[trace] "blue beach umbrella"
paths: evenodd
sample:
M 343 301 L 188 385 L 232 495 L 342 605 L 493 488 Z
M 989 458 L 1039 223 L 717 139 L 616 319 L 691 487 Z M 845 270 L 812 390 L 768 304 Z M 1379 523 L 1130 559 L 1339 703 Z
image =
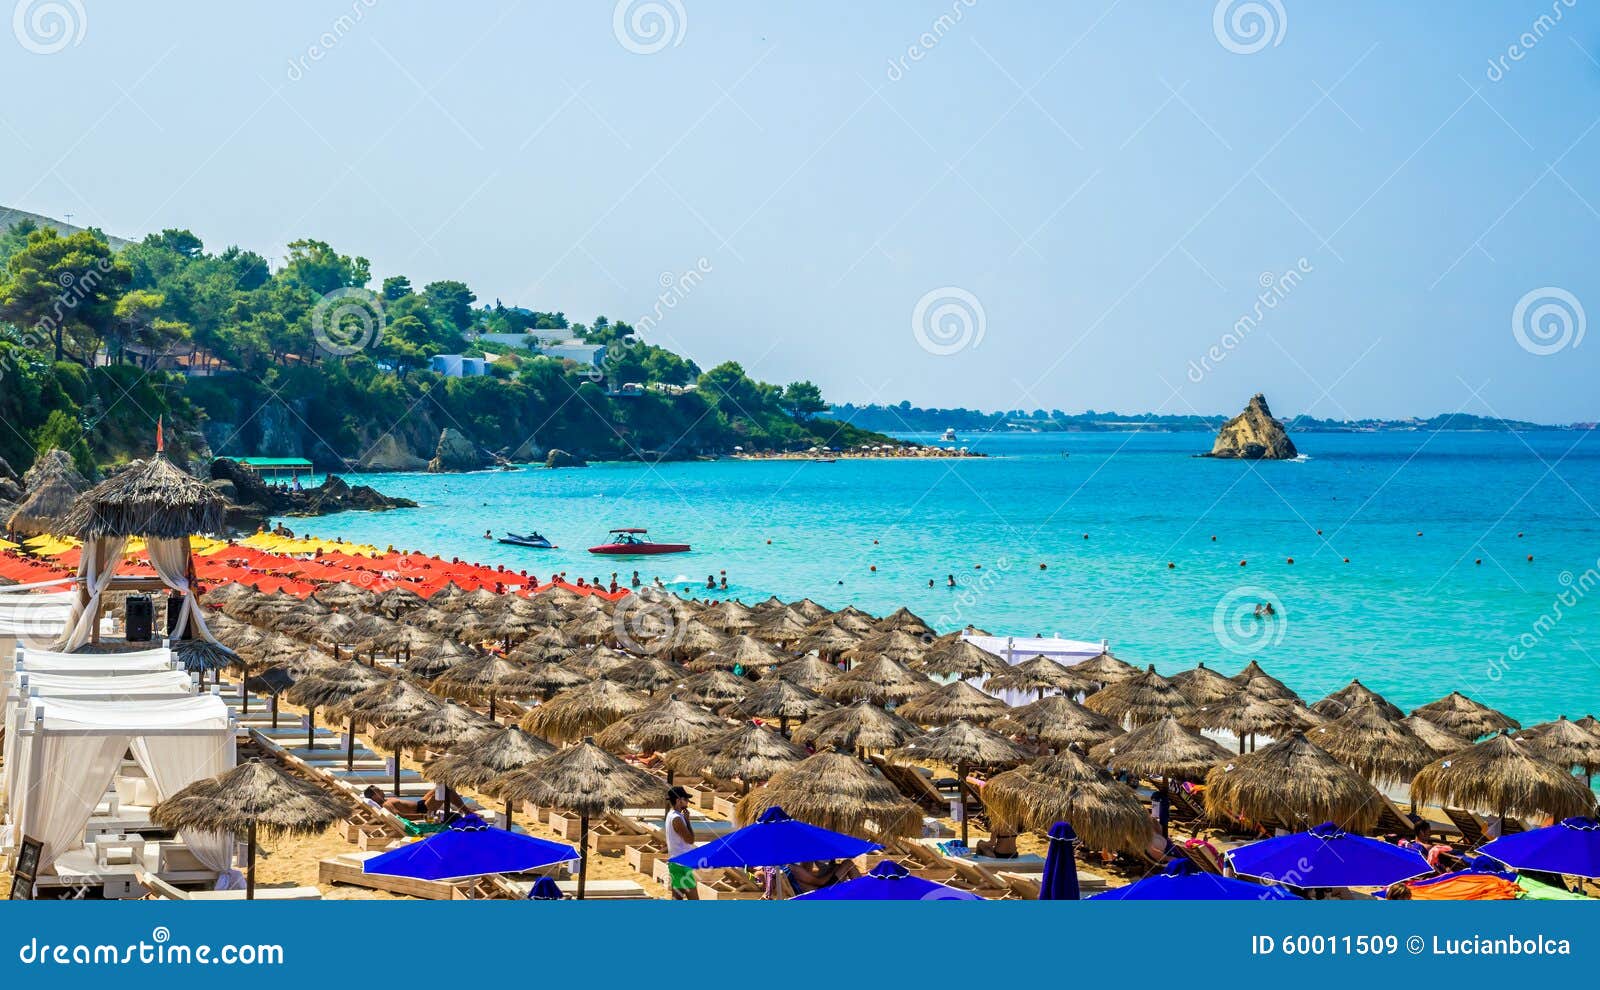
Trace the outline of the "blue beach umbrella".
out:
M 563 900 L 564 896 L 553 878 L 548 876 L 541 876 L 534 883 L 528 896 L 529 900 Z
M 1179 860 L 1168 864 L 1164 872 L 1129 885 L 1094 895 L 1090 899 L 1121 900 L 1209 900 L 1234 901 L 1301 899 L 1286 889 L 1199 872 L 1190 862 Z
M 1433 870 L 1419 851 L 1345 832 L 1330 822 L 1316 826 L 1306 832 L 1258 841 L 1230 851 L 1226 857 L 1235 874 L 1284 884 L 1302 889 L 1361 887 L 1386 887 L 1394 883 L 1432 874 Z
M 880 845 L 793 819 L 777 805 L 767 809 L 756 822 L 697 848 L 680 854 L 668 861 L 676 865 L 698 869 L 722 867 L 744 868 L 830 860 L 847 859 L 881 849 Z
M 433 881 L 452 881 L 493 874 L 522 872 L 578 859 L 580 855 L 573 847 L 506 830 L 483 827 L 451 828 L 365 861 L 363 872 L 370 875 L 394 876 Z
M 1041 881 L 1039 900 L 1080 900 L 1080 894 L 1074 850 L 1079 837 L 1067 822 L 1055 822 L 1049 831 L 1047 853 Z
M 1549 826 L 1498 838 L 1480 847 L 1479 853 L 1515 869 L 1600 879 L 1600 822 L 1593 818 L 1572 817 Z
M 982 900 L 975 894 L 913 876 L 901 864 L 885 859 L 865 875 L 845 882 L 800 895 L 792 899 L 831 900 L 868 900 L 877 901 L 900 900 Z

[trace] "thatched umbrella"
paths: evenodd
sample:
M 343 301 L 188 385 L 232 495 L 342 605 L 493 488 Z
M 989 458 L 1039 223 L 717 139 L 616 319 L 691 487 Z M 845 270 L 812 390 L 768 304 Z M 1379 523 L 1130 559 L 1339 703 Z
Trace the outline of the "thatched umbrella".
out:
M 425 768 L 429 779 L 451 790 L 481 789 L 503 775 L 542 760 L 555 753 L 556 747 L 511 725 L 472 745 L 459 748 L 428 763 Z M 507 801 L 505 811 L 506 829 L 513 827 L 513 805 Z
M 374 606 L 383 614 L 391 618 L 397 618 L 424 606 L 425 600 L 413 590 L 397 585 L 377 596 Z
M 704 621 L 715 627 L 728 632 L 744 632 L 756 627 L 758 623 L 751 613 L 750 609 L 736 602 L 727 600 L 717 602 L 706 607 L 701 614 Z
M 815 656 L 808 655 L 779 665 L 775 671 L 778 676 L 791 683 L 817 692 L 841 675 L 842 671 L 834 665 Z
M 915 739 L 894 751 L 896 757 L 907 762 L 938 762 L 953 766 L 956 770 L 958 797 L 962 812 L 962 842 L 968 839 L 967 795 L 969 787 L 966 776 L 970 767 L 1013 766 L 1028 759 L 1028 752 L 1002 735 L 964 721 L 957 720 Z
M 779 644 L 796 642 L 805 637 L 808 631 L 807 625 L 802 619 L 787 613 L 780 613 L 763 621 L 751 634 L 759 639 Z
M 814 692 L 790 683 L 781 677 L 762 679 L 749 694 L 726 708 L 725 713 L 745 717 L 776 718 L 780 720 L 780 731 L 787 736 L 789 719 L 805 720 L 838 708 L 837 703 Z
M 1308 738 L 1339 760 L 1378 784 L 1395 783 L 1409 780 L 1422 768 L 1437 758 L 1435 752 L 1397 717 L 1391 717 L 1375 703 L 1364 703 L 1348 710 L 1346 714 L 1308 732 Z
M 1405 714 L 1401 709 L 1387 701 L 1381 695 L 1362 684 L 1359 679 L 1353 679 L 1348 685 L 1311 705 L 1311 710 L 1329 718 L 1337 719 L 1356 707 L 1372 704 L 1388 719 L 1401 720 Z
M 1095 848 L 1140 853 L 1149 846 L 1152 821 L 1134 791 L 1069 751 L 1043 758 L 993 777 L 982 787 L 982 799 L 992 821 L 1020 830 L 1046 831 L 1057 821 L 1069 822 L 1081 838 Z
M 247 845 L 246 899 L 255 898 L 255 857 L 258 836 L 317 835 L 347 813 L 340 803 L 312 784 L 293 778 L 271 765 L 252 760 L 222 774 L 192 783 L 150 809 L 150 819 L 162 828 L 236 834 L 244 831 Z
M 596 744 L 613 753 L 663 752 L 709 740 L 728 731 L 730 726 L 727 720 L 706 709 L 672 695 L 646 709 L 612 723 L 594 737 Z M 669 764 L 667 768 L 667 783 L 672 784 L 674 772 Z
M 748 722 L 741 726 L 704 740 L 673 749 L 664 755 L 664 765 L 676 774 L 693 775 L 706 774 L 724 780 L 740 780 L 745 790 L 753 783 L 769 780 L 779 769 L 808 757 L 808 752 L 768 727 Z
M 1253 685 L 1252 690 L 1262 697 L 1275 698 L 1300 702 L 1299 695 L 1281 681 L 1267 673 L 1256 660 L 1252 660 L 1237 674 L 1230 679 L 1240 687 Z
M 428 605 L 437 608 L 444 608 L 466 595 L 466 591 L 456 584 L 453 580 L 449 580 L 445 585 L 427 598 Z
M 1244 753 L 1247 739 L 1254 745 L 1254 737 L 1261 733 L 1278 739 L 1291 732 L 1308 730 L 1323 720 L 1307 708 L 1287 699 L 1262 697 L 1249 688 L 1237 688 L 1231 696 L 1217 703 L 1197 708 L 1179 719 L 1191 728 L 1222 730 L 1235 734 L 1239 741 L 1239 752 Z
M 860 643 L 863 637 L 861 633 L 841 627 L 830 619 L 812 628 L 808 635 L 795 644 L 795 650 L 803 652 L 815 652 L 820 656 L 833 657 L 853 648 Z
M 1431 722 L 1448 731 L 1473 739 L 1501 730 L 1521 728 L 1519 722 L 1456 691 L 1439 700 L 1412 710 L 1411 714 Z
M 817 716 L 795 730 L 792 738 L 798 744 L 812 746 L 819 751 L 834 748 L 842 750 L 885 750 L 900 747 L 921 736 L 923 731 L 910 721 L 867 701 L 861 701 Z
M 509 654 L 515 659 L 530 661 L 561 660 L 571 655 L 576 648 L 572 640 L 557 628 L 547 627 L 519 643 Z
M 1417 803 L 1436 803 L 1446 807 L 1459 807 L 1504 817 L 1550 816 L 1557 820 L 1574 816 L 1593 817 L 1595 810 L 1595 794 L 1566 769 L 1538 755 L 1529 744 L 1503 733 L 1423 767 L 1412 781 L 1411 797 Z
M 1064 695 L 1050 695 L 1025 705 L 1010 709 L 990 725 L 994 730 L 1032 738 L 1044 745 L 1057 749 L 1073 746 L 1085 749 L 1123 734 L 1122 727 L 1106 717 L 1091 711 Z
M 524 730 L 550 740 L 560 742 L 584 738 L 620 719 L 650 707 L 651 701 L 646 697 L 603 678 L 564 691 L 526 713 L 519 723 Z
M 1159 815 L 1163 837 L 1169 835 L 1170 784 L 1173 780 L 1192 781 L 1203 779 L 1213 766 L 1230 756 L 1225 749 L 1211 740 L 1185 729 L 1176 719 L 1169 717 L 1134 729 L 1125 735 L 1097 745 L 1090 750 L 1091 759 L 1115 772 L 1131 774 L 1159 782 Z
M 1119 723 L 1128 723 L 1135 727 L 1169 716 L 1181 718 L 1193 713 L 1193 706 L 1173 684 L 1157 672 L 1152 664 L 1146 671 L 1110 684 L 1084 699 L 1084 706 Z
M 315 750 L 316 709 L 332 706 L 380 685 L 390 683 L 390 679 L 358 664 L 348 664 L 323 668 L 299 677 L 285 693 L 288 700 L 307 709 L 307 750 Z M 347 769 L 353 767 L 354 714 L 352 715 L 350 733 L 347 749 Z
M 905 799 L 875 768 L 843 753 L 823 752 L 778 771 L 766 785 L 743 796 L 736 806 L 736 821 L 755 822 L 768 807 L 780 806 L 795 819 L 829 829 L 858 836 L 914 836 L 920 834 L 922 823 L 921 808 Z
M 913 672 L 901 664 L 885 656 L 879 656 L 858 664 L 823 687 L 822 694 L 839 701 L 867 700 L 879 704 L 903 702 L 933 689 L 937 686 L 924 675 Z
M 580 853 L 577 899 L 585 898 L 588 855 L 587 837 L 591 818 L 615 812 L 627 806 L 645 806 L 661 803 L 664 791 L 661 782 L 649 773 L 631 766 L 595 745 L 592 739 L 585 738 L 582 742 L 563 748 L 545 759 L 510 772 L 486 785 L 485 791 L 514 806 L 523 803 L 566 809 L 580 814 L 580 835 L 577 847 Z
M 1535 753 L 1559 765 L 1578 768 L 1584 771 L 1591 789 L 1595 770 L 1600 767 L 1600 734 L 1581 727 L 1563 715 L 1558 720 L 1538 726 L 1524 732 L 1521 736 Z
M 413 656 L 401 665 L 401 669 L 419 679 L 430 681 L 442 675 L 456 664 L 479 657 L 480 651 L 457 640 L 445 638 L 440 640 L 433 646 Z
M 22 477 L 22 487 L 25 492 L 30 491 L 42 484 L 50 474 L 64 475 L 76 490 L 81 491 L 88 487 L 88 482 L 76 469 L 72 456 L 58 447 L 51 447 L 38 456 Z
M 1104 652 L 1089 660 L 1070 665 L 1070 669 L 1083 680 L 1102 687 L 1135 676 L 1140 673 L 1137 667 L 1115 657 L 1109 652 Z
M 648 692 L 680 683 L 690 675 L 681 665 L 650 655 L 646 655 L 609 672 L 606 677 L 631 688 Z
M 833 615 L 832 611 L 826 607 L 808 598 L 804 598 L 794 604 L 790 607 L 810 622 L 819 621 Z
M 933 630 L 926 622 L 906 608 L 901 607 L 881 620 L 879 624 L 880 628 L 905 631 L 918 636 L 933 636 Z
M 455 702 L 446 702 L 407 718 L 382 725 L 372 734 L 375 745 L 394 751 L 397 767 L 402 750 L 428 748 L 452 749 L 480 742 L 500 731 L 499 725 Z
M 754 688 L 753 682 L 720 669 L 714 669 L 687 678 L 679 687 L 676 693 L 679 697 L 692 702 L 713 707 L 720 707 L 744 697 Z
M 588 678 L 566 668 L 559 661 L 528 661 L 523 669 L 526 684 L 542 698 L 547 700 L 560 692 L 588 682 Z
M 914 722 L 925 725 L 942 725 L 958 720 L 963 720 L 977 724 L 986 724 L 1006 714 L 1010 709 L 1006 703 L 979 690 L 963 680 L 958 680 L 920 695 L 898 708 L 897 713 Z
M 1413 716 L 1407 716 L 1400 721 L 1439 757 L 1465 749 L 1472 744 L 1472 740 L 1466 737 L 1442 728 L 1424 718 Z
M 857 644 L 841 653 L 841 658 L 853 664 L 884 657 L 902 664 L 909 664 L 921 658 L 928 648 L 929 642 L 925 639 L 902 630 L 885 630 L 861 639 Z
M 29 491 L 10 516 L 6 527 L 19 537 L 26 537 L 65 532 L 66 519 L 79 492 L 66 475 L 52 471 L 44 474 L 39 484 Z
M 1191 704 L 1198 707 L 1217 703 L 1233 695 L 1240 688 L 1234 681 L 1201 662 L 1195 668 L 1174 674 L 1170 680 Z
M 377 595 L 369 589 L 360 586 L 348 581 L 340 581 L 322 585 L 313 592 L 312 596 L 323 604 L 339 609 L 364 607 L 372 605 L 377 600 Z
M 358 721 L 374 726 L 394 725 L 412 719 L 441 706 L 442 702 L 416 686 L 400 679 L 389 679 L 357 694 L 350 695 L 328 706 L 327 713 L 329 718 L 349 720 L 349 730 L 347 744 L 347 767 L 352 757 L 354 742 L 355 727 Z M 394 745 L 394 791 L 399 792 L 401 779 L 401 745 Z
M 488 717 L 492 722 L 496 717 L 497 698 L 535 695 L 540 691 L 545 679 L 537 672 L 490 653 L 464 660 L 447 669 L 430 683 L 429 690 L 438 695 L 460 701 L 479 702 L 488 701 Z
M 139 537 L 182 540 L 199 533 L 218 533 L 224 529 L 225 500 L 219 492 L 186 473 L 158 453 L 147 460 L 136 461 L 79 496 L 64 521 L 65 531 L 85 541 L 105 537 Z
M 1044 697 L 1046 691 L 1058 691 L 1065 695 L 1094 690 L 1094 685 L 1077 674 L 1072 669 L 1042 654 L 1009 667 L 989 678 L 983 686 L 990 691 L 1036 691 L 1040 699 Z
M 1306 739 L 1302 733 L 1296 733 L 1254 753 L 1232 757 L 1229 762 L 1212 767 L 1206 778 L 1205 806 L 1208 814 L 1246 819 L 1258 823 L 1275 823 L 1300 830 L 1328 820 L 1347 830 L 1365 833 L 1378 819 L 1381 797 L 1367 780 Z
M 715 655 L 731 665 L 737 665 L 747 670 L 758 670 L 784 663 L 792 659 L 790 655 L 762 640 L 750 635 L 741 634 L 729 637 L 719 644 L 709 648 Z
M 596 678 L 605 676 L 611 672 L 633 662 L 635 658 L 630 655 L 603 645 L 592 645 L 569 656 L 560 663 L 563 667 L 586 678 Z
M 998 657 L 965 640 L 957 640 L 948 644 L 933 646 L 909 664 L 914 670 L 937 677 L 956 676 L 966 679 L 1003 674 L 1009 669 L 1006 663 Z

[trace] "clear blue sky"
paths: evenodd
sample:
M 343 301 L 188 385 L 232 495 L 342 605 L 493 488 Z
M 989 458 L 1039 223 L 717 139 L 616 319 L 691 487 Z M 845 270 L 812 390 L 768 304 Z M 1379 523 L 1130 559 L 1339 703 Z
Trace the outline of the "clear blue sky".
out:
M 831 399 L 999 407 L 1229 412 L 1262 389 L 1280 414 L 1401 416 L 1454 410 L 1556 421 L 1599 419 L 1600 338 L 1572 347 L 1573 321 L 1520 346 L 1512 317 L 1526 293 L 1554 286 L 1600 318 L 1600 125 L 1600 14 L 1582 1 L 1266 3 L 1267 43 L 1216 29 L 1211 1 L 951 2 L 756 4 L 731 0 L 661 0 L 672 27 L 661 49 L 615 25 L 613 3 L 412 3 L 366 0 L 257 5 L 81 1 L 65 39 L 24 23 L 22 41 L 0 35 L 0 80 L 11 97 L 0 110 L 0 202 L 133 236 L 171 225 L 193 228 L 214 249 L 236 242 L 280 258 L 288 240 L 309 235 L 370 258 L 376 275 L 464 279 L 486 300 L 636 321 L 656 308 L 664 273 L 706 272 L 649 334 L 706 365 L 732 357 L 768 381 L 814 378 Z M 919 299 L 945 286 L 964 290 L 983 307 L 982 339 L 949 355 L 929 353 L 912 330 Z M 1263 272 L 1279 276 L 1305 260 L 1301 276 L 1235 348 L 1222 339 L 1257 303 Z M 1216 345 L 1224 357 L 1209 370 L 1190 368 Z M 925 32 L 937 37 L 917 60 L 906 54 Z M 1526 33 L 1534 44 L 1490 69 Z

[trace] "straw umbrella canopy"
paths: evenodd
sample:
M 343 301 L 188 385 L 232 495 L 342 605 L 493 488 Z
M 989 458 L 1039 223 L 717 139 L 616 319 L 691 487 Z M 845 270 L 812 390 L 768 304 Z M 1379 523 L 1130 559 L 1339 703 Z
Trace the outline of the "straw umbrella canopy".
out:
M 560 742 L 582 739 L 625 717 L 650 707 L 650 699 L 603 678 L 562 692 L 526 713 L 520 723 L 523 730 L 550 740 Z
M 773 643 L 792 643 L 804 638 L 808 631 L 807 624 L 799 618 L 786 612 L 781 612 L 761 622 L 751 634 L 756 638 Z
M 66 475 L 56 471 L 44 473 L 38 484 L 29 490 L 10 516 L 7 526 L 13 533 L 25 537 L 65 532 L 66 521 L 79 492 Z
M 844 628 L 830 618 L 813 627 L 806 637 L 795 644 L 796 650 L 804 652 L 815 652 L 820 655 L 835 656 L 858 645 L 864 636 L 859 632 Z
M 827 621 L 838 628 L 851 632 L 864 635 L 872 633 L 876 630 L 876 621 L 867 613 L 852 605 L 848 605 L 828 617 Z
M 480 655 L 479 650 L 453 639 L 446 638 L 438 641 L 435 645 L 413 656 L 400 666 L 407 673 L 424 680 L 436 679 L 458 663 L 473 659 Z
M 916 723 L 927 725 L 940 725 L 959 720 L 980 724 L 986 724 L 1006 714 L 1010 709 L 1006 703 L 981 691 L 965 681 L 958 680 L 920 695 L 898 708 L 898 714 Z
M 1228 751 L 1213 741 L 1187 729 L 1176 719 L 1170 717 L 1143 726 L 1093 747 L 1089 752 L 1091 760 L 1116 772 L 1126 772 L 1146 779 L 1199 781 L 1204 779 L 1212 767 L 1230 759 Z
M 1436 758 L 1468 748 L 1472 744 L 1473 740 L 1444 729 L 1425 719 L 1415 716 L 1407 716 L 1400 721 L 1409 729 L 1426 745 L 1433 750 Z
M 580 815 L 578 899 L 585 898 L 589 850 L 587 840 L 591 818 L 615 812 L 630 806 L 660 806 L 664 790 L 660 781 L 651 774 L 631 766 L 602 749 L 587 738 L 544 759 L 508 773 L 484 786 L 487 792 L 513 806 L 526 803 L 544 807 L 559 807 Z
M 22 477 L 22 487 L 24 491 L 30 491 L 43 483 L 46 477 L 52 474 L 60 474 L 65 476 L 76 490 L 81 491 L 88 487 L 88 482 L 76 469 L 71 455 L 58 447 L 51 447 L 38 456 Z
M 1376 692 L 1362 684 L 1359 679 L 1353 679 L 1348 685 L 1311 705 L 1311 710 L 1329 718 L 1338 719 L 1353 709 L 1365 705 L 1373 705 L 1389 720 L 1398 720 L 1404 717 L 1404 711 L 1389 702 Z
M 1027 737 L 1053 749 L 1075 747 L 1086 750 L 1092 746 L 1123 734 L 1123 728 L 1106 717 L 1091 711 L 1064 695 L 1050 695 L 1025 705 L 1011 708 L 989 725 L 996 731 Z
M 823 687 L 821 694 L 839 701 L 867 700 L 879 704 L 903 702 L 933 689 L 936 685 L 924 675 L 913 672 L 901 664 L 885 656 L 879 656 L 858 664 Z
M 815 656 L 808 655 L 779 665 L 775 671 L 776 675 L 791 683 L 817 692 L 841 675 L 842 671 L 837 667 Z
M 1411 714 L 1429 721 L 1448 731 L 1473 739 L 1501 730 L 1521 728 L 1519 722 L 1456 691 L 1439 700 L 1412 710 Z
M 1205 806 L 1208 815 L 1237 817 L 1264 824 L 1274 823 L 1299 831 L 1329 820 L 1345 830 L 1364 833 L 1377 821 L 1382 797 L 1366 779 L 1311 742 L 1302 733 L 1296 733 L 1253 753 L 1235 756 L 1211 769 L 1206 778 Z
M 724 600 L 708 606 L 701 614 L 704 621 L 717 628 L 729 632 L 744 632 L 754 628 L 758 625 L 749 608 L 737 602 Z
M 245 833 L 247 846 L 246 899 L 255 898 L 255 856 L 258 836 L 318 835 L 348 812 L 342 804 L 312 784 L 289 776 L 274 766 L 253 759 L 219 775 L 191 783 L 151 809 L 149 818 L 162 828 L 232 834 Z
M 711 648 L 716 655 L 747 670 L 764 668 L 782 664 L 792 659 L 790 655 L 762 640 L 748 634 L 739 634 L 727 638 L 718 645 Z
M 673 655 L 680 658 L 699 655 L 711 651 L 722 651 L 728 644 L 729 636 L 698 618 L 689 618 L 678 622 L 664 634 L 659 646 L 652 642 L 650 649 L 657 651 L 669 646 Z
M 906 608 L 901 607 L 881 620 L 879 624 L 881 628 L 905 631 L 917 636 L 933 636 L 933 630 L 926 622 Z
M 64 531 L 84 540 L 134 537 L 178 539 L 201 533 L 216 533 L 224 530 L 226 501 L 219 492 L 175 466 L 160 453 L 148 459 L 135 462 L 78 496 L 64 521 Z
M 740 780 L 746 789 L 750 784 L 767 780 L 784 767 L 808 758 L 809 753 L 769 727 L 748 722 L 741 726 L 704 740 L 673 749 L 664 755 L 664 765 L 676 774 L 693 775 L 706 774 L 724 780 Z
M 1081 663 L 1071 665 L 1071 670 L 1083 680 L 1092 684 L 1104 686 L 1130 678 L 1140 673 L 1137 667 L 1115 657 L 1109 652 L 1103 652 L 1095 657 Z
M 348 720 L 347 747 L 347 767 L 353 758 L 355 727 L 359 721 L 377 727 L 396 725 L 415 719 L 442 706 L 442 702 L 417 686 L 400 679 L 387 680 L 356 694 L 349 695 L 327 707 L 327 717 Z M 394 790 L 399 792 L 401 771 L 400 750 L 403 745 L 417 745 L 410 743 L 392 743 L 386 747 L 395 750 L 394 773 Z
M 1199 707 L 1179 719 L 1192 728 L 1222 730 L 1232 733 L 1239 739 L 1239 752 L 1245 752 L 1246 741 L 1261 733 L 1280 739 L 1289 732 L 1306 731 L 1321 723 L 1322 719 L 1303 706 L 1286 699 L 1261 697 L 1248 688 L 1240 688 L 1221 702 Z
M 612 723 L 594 737 L 596 744 L 613 753 L 658 753 L 705 741 L 728 731 L 730 726 L 727 720 L 704 708 L 671 695 L 665 699 L 641 711 Z M 668 767 L 668 784 L 672 781 L 673 771 Z
M 1006 663 L 996 656 L 963 639 L 951 643 L 930 648 L 920 657 L 910 662 L 912 669 L 934 676 L 957 676 L 966 679 L 1003 674 L 1009 669 Z
M 1600 767 L 1600 734 L 1580 727 L 1563 715 L 1557 720 L 1526 731 L 1520 736 L 1533 752 L 1561 766 L 1573 767 L 1583 770 L 1591 787 L 1595 770 Z
M 750 693 L 726 708 L 726 713 L 745 717 L 776 718 L 780 720 L 780 731 L 787 735 L 789 719 L 805 720 L 839 707 L 836 702 L 809 690 L 790 683 L 781 677 L 761 680 Z
M 430 683 L 428 690 L 443 697 L 461 701 L 479 702 L 488 701 L 488 718 L 492 720 L 496 717 L 496 704 L 499 697 L 531 696 L 539 693 L 547 682 L 542 672 L 528 668 L 492 654 L 485 654 L 466 659 L 447 669 Z
M 842 652 L 840 657 L 854 664 L 884 656 L 901 664 L 909 664 L 921 658 L 927 650 L 929 644 L 927 640 L 904 630 L 893 629 L 881 631 L 862 639 L 852 647 Z
M 1256 660 L 1252 660 L 1239 672 L 1230 679 L 1240 687 L 1253 685 L 1253 690 L 1260 696 L 1301 702 L 1299 695 L 1281 681 L 1267 673 Z
M 1170 679 L 1174 686 L 1196 707 L 1215 704 L 1228 698 L 1238 690 L 1239 686 L 1229 678 L 1200 662 L 1195 668 L 1177 673 Z
M 526 678 L 525 682 L 532 690 L 543 698 L 548 699 L 560 692 L 588 682 L 584 676 L 567 669 L 561 663 L 553 661 L 527 662 L 523 669 L 523 673 Z
M 687 678 L 676 691 L 678 697 L 699 704 L 718 707 L 745 697 L 754 687 L 753 682 L 720 669 L 713 669 Z
M 822 751 L 798 763 L 778 771 L 765 786 L 747 793 L 736 805 L 736 822 L 755 822 L 769 807 L 780 806 L 795 819 L 832 830 L 861 837 L 914 836 L 921 833 L 922 809 L 904 798 L 876 769 L 849 755 Z
M 1054 690 L 1066 694 L 1093 691 L 1094 685 L 1077 674 L 1072 669 L 1047 656 L 1040 654 L 1005 669 L 989 678 L 984 685 L 987 691 L 1035 691 L 1043 699 L 1044 692 Z
M 969 787 L 967 780 L 968 769 L 975 767 L 1013 766 L 1029 758 L 1028 752 L 1004 736 L 959 719 L 911 741 L 894 751 L 894 755 L 903 761 L 920 763 L 935 762 L 955 767 L 962 813 L 962 842 L 968 839 L 968 816 L 965 812 Z
M 1077 834 L 1092 848 L 1139 853 L 1150 845 L 1151 817 L 1133 790 L 1071 752 L 1061 752 L 993 776 L 983 787 L 983 801 L 992 822 L 1006 824 L 1017 830 L 1046 831 L 1057 821 L 1069 822 Z
M 381 649 L 396 657 L 403 656 L 409 659 L 421 653 L 434 649 L 444 641 L 441 635 L 421 627 L 397 623 L 394 628 L 373 638 L 366 644 L 370 653 L 376 655 L 376 651 Z
M 1342 717 L 1309 731 L 1307 737 L 1342 762 L 1376 783 L 1383 784 L 1408 781 L 1421 769 L 1437 758 L 1437 754 L 1398 718 L 1393 718 L 1375 703 L 1365 703 L 1349 709 Z
M 794 731 L 792 739 L 798 744 L 811 746 L 818 750 L 832 749 L 849 750 L 887 750 L 903 746 L 922 735 L 921 728 L 904 718 L 867 701 L 862 701 L 846 706 L 842 706 L 811 719 Z
M 395 751 L 397 760 L 401 750 L 427 748 L 452 749 L 468 743 L 479 742 L 497 733 L 500 726 L 459 703 L 445 702 L 403 720 L 389 722 L 376 730 L 373 735 L 374 742 L 381 747 Z
M 808 620 L 814 622 L 830 617 L 834 613 L 826 607 L 808 598 L 804 598 L 794 604 L 790 607 Z
M 328 708 L 373 688 L 390 683 L 390 679 L 368 668 L 353 663 L 336 666 L 321 667 L 298 677 L 284 694 L 291 703 L 307 708 L 308 714 L 307 750 L 315 750 L 315 716 L 317 708 Z
M 554 626 L 548 626 L 516 645 L 510 655 L 517 659 L 535 661 L 564 659 L 576 650 L 571 639 Z
M 395 618 L 423 607 L 425 603 L 424 599 L 413 590 L 399 585 L 387 590 L 377 597 L 374 605 L 381 613 L 391 618 Z
M 652 692 L 660 688 L 680 683 L 690 675 L 681 665 L 648 655 L 611 670 L 606 676 L 628 687 L 647 692 Z
M 465 596 L 466 591 L 452 580 L 448 580 L 446 584 L 427 598 L 428 604 L 433 607 L 442 609 Z
M 1573 816 L 1593 817 L 1595 810 L 1595 794 L 1566 769 L 1538 755 L 1529 744 L 1502 733 L 1430 764 L 1417 773 L 1412 782 L 1411 796 L 1417 803 L 1435 803 L 1445 807 L 1458 807 L 1503 817 L 1552 817 L 1557 820 Z
M 1193 713 L 1194 708 L 1178 689 L 1150 665 L 1146 671 L 1110 684 L 1085 699 L 1084 706 L 1119 723 L 1127 722 L 1137 726 L 1169 716 L 1184 717 Z
M 342 581 L 325 584 L 315 590 L 311 596 L 320 602 L 334 608 L 346 608 L 370 606 L 378 597 L 374 592 L 348 581 Z
M 539 761 L 555 753 L 555 747 L 510 725 L 470 746 L 461 747 L 428 763 L 425 768 L 429 779 L 451 790 L 482 789 L 501 776 Z M 506 829 L 513 828 L 513 805 L 508 801 L 505 806 Z
M 592 645 L 560 661 L 563 667 L 586 678 L 593 678 L 605 676 L 609 673 L 633 662 L 636 658 L 603 645 Z

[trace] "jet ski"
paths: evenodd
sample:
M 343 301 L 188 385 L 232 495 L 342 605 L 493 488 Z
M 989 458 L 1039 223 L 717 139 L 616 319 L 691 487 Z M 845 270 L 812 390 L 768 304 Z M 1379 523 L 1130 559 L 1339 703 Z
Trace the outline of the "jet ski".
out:
M 536 531 L 528 534 L 507 533 L 498 539 L 497 543 L 537 549 L 556 549 L 555 545 Z

